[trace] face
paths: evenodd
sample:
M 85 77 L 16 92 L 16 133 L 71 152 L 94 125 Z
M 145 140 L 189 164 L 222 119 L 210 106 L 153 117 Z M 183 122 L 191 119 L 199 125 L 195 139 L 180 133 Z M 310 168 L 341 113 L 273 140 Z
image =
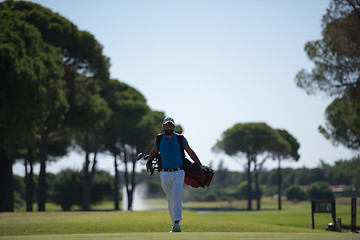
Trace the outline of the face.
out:
M 162 126 L 165 133 L 165 135 L 169 135 L 173 134 L 175 127 L 175 125 L 170 122 L 168 122 Z

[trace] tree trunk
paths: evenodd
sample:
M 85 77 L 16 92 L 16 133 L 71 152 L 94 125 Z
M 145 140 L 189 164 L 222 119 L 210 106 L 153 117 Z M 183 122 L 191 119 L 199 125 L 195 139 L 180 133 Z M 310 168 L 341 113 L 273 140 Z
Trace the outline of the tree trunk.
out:
M 256 192 L 257 206 L 257 210 L 260 210 L 260 196 L 259 181 L 259 175 L 256 163 L 255 161 L 255 166 L 254 170 L 255 174 L 255 182 Z
M 87 133 L 84 138 L 84 142 L 85 158 L 85 162 L 83 170 L 83 180 L 82 199 L 82 209 L 83 211 L 87 211 L 90 210 L 90 199 L 89 194 L 90 196 L 89 179 L 89 174 L 90 156 L 90 151 L 88 135 Z
M 115 170 L 114 185 L 114 209 L 116 210 L 120 210 L 119 205 L 119 175 L 118 170 L 117 157 L 115 153 L 114 155 L 114 166 Z
M 40 150 L 40 170 L 38 184 L 38 211 L 45 211 L 46 193 L 47 189 L 46 188 L 46 168 L 47 148 L 47 137 L 44 133 L 41 137 Z
M 30 208 L 32 212 L 33 210 L 33 206 L 32 208 L 34 200 L 34 199 L 33 195 L 34 197 L 34 180 L 33 175 L 34 175 L 33 162 L 32 158 L 29 163 L 30 165 L 29 182 L 30 180 L 29 193 L 29 201 L 30 201 L 29 203 L 31 207 Z
M 129 189 L 127 193 L 128 202 L 128 206 L 127 207 L 128 211 L 132 211 L 132 206 L 133 198 L 132 189 Z
M 281 203 L 281 199 L 282 195 L 281 197 L 282 180 L 281 172 L 280 163 L 281 162 L 279 157 L 278 162 L 278 210 L 281 210 L 282 208 Z
M 247 175 L 248 185 L 248 210 L 252 210 L 252 197 L 251 182 L 252 184 L 251 178 L 252 180 L 251 173 L 251 159 L 248 159 Z
M 1 147 L 0 148 L 0 201 L 0 212 L 12 212 L 14 211 L 13 204 L 13 181 L 12 164 L 12 160 L 8 159 L 6 151 Z
M 125 182 L 126 192 L 128 201 L 126 202 L 128 203 L 127 210 L 131 210 L 132 202 L 132 198 L 130 193 L 131 189 L 130 191 L 129 177 L 128 168 L 127 156 L 126 152 L 125 147 L 123 147 L 124 157 L 123 161 L 124 160 L 125 170 L 124 174 Z
M 131 179 L 129 175 L 128 164 L 128 157 L 129 157 L 126 151 L 125 146 L 124 149 L 124 155 L 125 171 L 124 173 L 126 190 L 127 194 L 128 202 L 127 210 L 132 211 L 133 207 L 132 208 L 133 202 L 133 198 L 135 187 L 135 165 L 134 160 L 136 163 L 136 157 L 132 157 L 130 154 L 130 157 L 133 163 Z
M 260 187 L 259 176 L 261 172 L 262 168 L 262 167 L 264 163 L 268 157 L 267 156 L 259 163 L 261 164 L 257 164 L 257 160 L 255 159 L 253 160 L 255 165 L 254 169 L 255 173 L 256 189 L 257 209 L 258 210 L 262 209 L 261 208 L 261 194 Z
M 86 134 L 84 140 L 85 155 L 84 174 L 83 186 L 82 199 L 82 210 L 85 211 L 89 211 L 90 209 L 91 197 L 91 186 L 94 174 L 95 174 L 95 168 L 97 161 L 96 159 L 97 155 L 98 137 L 97 133 L 95 136 L 94 145 L 94 155 L 91 169 L 89 172 L 90 160 L 90 150 L 88 134 Z
M 133 197 L 136 185 L 135 180 L 135 173 L 136 161 L 137 163 L 136 159 L 136 155 L 135 157 L 132 153 L 131 158 L 133 166 L 132 168 L 131 183 L 131 209 L 132 207 L 133 201 Z
M 30 212 L 33 211 L 33 185 L 34 187 L 33 180 L 33 161 L 31 156 L 29 154 L 29 156 L 25 158 L 25 175 L 26 193 L 26 211 Z M 30 166 L 30 173 L 28 170 L 28 166 Z

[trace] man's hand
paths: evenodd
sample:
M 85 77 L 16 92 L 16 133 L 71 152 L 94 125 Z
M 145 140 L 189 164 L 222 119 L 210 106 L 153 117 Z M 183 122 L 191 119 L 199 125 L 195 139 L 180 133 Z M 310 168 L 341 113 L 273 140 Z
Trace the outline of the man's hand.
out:
M 152 160 L 148 159 L 146 163 L 146 168 L 148 172 L 149 172 L 152 165 Z

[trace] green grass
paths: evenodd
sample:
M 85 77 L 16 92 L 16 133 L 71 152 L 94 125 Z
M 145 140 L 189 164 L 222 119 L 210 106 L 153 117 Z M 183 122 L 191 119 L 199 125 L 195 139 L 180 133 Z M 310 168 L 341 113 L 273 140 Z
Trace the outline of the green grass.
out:
M 242 211 L 247 201 L 221 202 L 209 202 L 185 203 L 183 208 L 194 208 L 217 209 L 222 207 L 231 208 L 239 211 L 218 211 L 206 213 L 198 213 L 194 211 L 184 211 L 181 225 L 183 232 L 179 235 L 171 236 L 171 238 L 178 239 L 266 239 L 342 239 L 342 240 L 359 238 L 359 234 L 344 233 L 324 232 L 325 225 L 331 221 L 331 214 L 315 214 L 315 231 L 311 226 L 311 215 L 310 202 L 295 203 L 283 201 L 283 211 L 277 211 L 276 199 L 264 198 L 262 202 L 262 211 Z M 55 206 L 47 207 L 48 212 L 26 212 L 0 213 L 0 239 L 116 239 L 169 239 L 167 232 L 171 229 L 170 217 L 166 209 L 166 200 L 156 201 L 152 200 L 147 203 L 159 210 L 151 211 L 137 211 L 133 212 L 113 211 L 97 211 L 85 212 L 79 211 L 65 212 L 57 211 Z M 338 217 L 342 217 L 343 224 L 350 225 L 350 205 L 346 199 L 337 202 L 336 209 Z M 95 206 L 99 210 L 114 208 L 110 201 L 100 206 Z
M 16 236 L 0 237 L 0 239 L 13 240 L 25 239 L 26 240 L 63 240 L 67 239 L 76 240 L 99 240 L 103 239 L 110 240 L 114 239 L 151 240 L 185 239 L 188 240 L 233 240 L 242 239 L 247 240 L 251 239 L 255 240 L 259 239 L 274 240 L 337 240 L 340 238 L 343 240 L 347 240 L 360 239 L 356 234 L 346 234 L 346 235 L 338 233 L 250 233 L 228 232 L 208 232 L 204 233 L 195 232 L 189 233 L 183 232 L 181 233 L 175 233 L 171 234 L 167 233 L 116 233 L 94 234 L 73 234 L 45 235 L 23 236 Z

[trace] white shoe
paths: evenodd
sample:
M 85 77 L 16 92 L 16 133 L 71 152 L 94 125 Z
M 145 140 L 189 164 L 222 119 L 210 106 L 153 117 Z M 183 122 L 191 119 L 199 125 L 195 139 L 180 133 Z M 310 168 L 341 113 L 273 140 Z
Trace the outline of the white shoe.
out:
M 174 225 L 171 230 L 170 232 L 181 232 L 181 228 L 180 228 L 179 224 L 174 224 Z

